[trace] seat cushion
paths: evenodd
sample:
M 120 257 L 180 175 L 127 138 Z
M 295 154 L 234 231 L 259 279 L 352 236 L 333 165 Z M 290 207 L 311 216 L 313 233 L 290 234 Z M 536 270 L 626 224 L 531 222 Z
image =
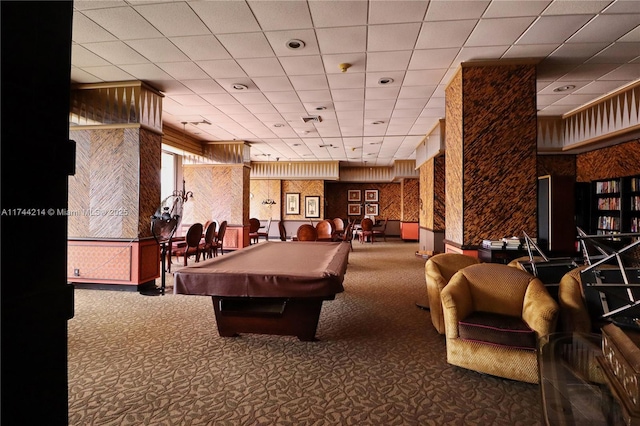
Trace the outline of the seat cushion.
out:
M 459 322 L 459 335 L 461 339 L 469 340 L 502 346 L 531 350 L 535 350 L 536 346 L 537 338 L 536 334 L 521 318 L 492 313 L 482 312 L 474 312 Z

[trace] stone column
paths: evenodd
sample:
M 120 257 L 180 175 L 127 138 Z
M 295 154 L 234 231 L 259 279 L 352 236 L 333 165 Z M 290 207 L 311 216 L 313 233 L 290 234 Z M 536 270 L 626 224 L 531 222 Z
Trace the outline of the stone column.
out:
M 161 142 L 162 138 L 161 105 L 162 94 L 140 81 L 126 83 L 79 85 L 71 89 L 70 138 L 76 141 L 76 174 L 69 178 L 68 227 L 68 258 L 67 273 L 69 282 L 134 285 L 153 285 L 161 272 L 158 246 L 150 231 L 150 220 L 160 203 Z
M 483 239 L 500 239 L 506 236 L 520 235 L 524 229 L 531 237 L 537 235 L 537 208 L 536 197 L 537 183 L 536 160 L 537 129 L 536 104 L 536 66 L 534 62 L 524 60 L 511 62 L 495 61 L 463 63 L 446 89 L 446 218 L 445 247 L 446 251 L 473 253 L 481 244 Z

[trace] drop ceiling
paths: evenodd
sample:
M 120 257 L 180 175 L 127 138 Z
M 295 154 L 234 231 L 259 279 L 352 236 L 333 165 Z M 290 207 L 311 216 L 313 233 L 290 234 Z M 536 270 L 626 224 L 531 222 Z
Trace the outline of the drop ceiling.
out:
M 444 115 L 445 88 L 462 61 L 538 58 L 537 97 L 539 116 L 559 116 L 640 78 L 640 0 L 521 0 L 341 1 L 299 0 L 277 1 L 144 1 L 74 1 L 71 80 L 74 84 L 141 80 L 163 92 L 163 123 L 189 133 L 202 142 L 244 140 L 250 143 L 252 161 L 264 161 L 264 155 L 290 161 L 339 161 L 345 165 L 389 166 L 396 160 L 414 159 L 416 146 Z M 344 73 L 339 64 L 350 64 Z M 292 50 L 290 44 L 304 46 Z

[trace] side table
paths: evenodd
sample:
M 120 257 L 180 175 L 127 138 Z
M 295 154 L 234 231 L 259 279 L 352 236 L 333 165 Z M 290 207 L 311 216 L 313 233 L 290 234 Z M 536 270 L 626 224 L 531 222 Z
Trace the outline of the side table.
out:
M 625 425 L 619 403 L 612 395 L 607 385 L 605 376 L 597 359 L 602 356 L 600 335 L 580 333 L 553 333 L 541 338 L 539 342 L 538 358 L 544 425 Z

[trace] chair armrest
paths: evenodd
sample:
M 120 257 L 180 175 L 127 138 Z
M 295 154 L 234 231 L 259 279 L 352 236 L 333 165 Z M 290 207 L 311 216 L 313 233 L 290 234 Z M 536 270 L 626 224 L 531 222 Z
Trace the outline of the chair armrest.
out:
M 557 318 L 559 314 L 559 306 L 551 296 L 543 284 L 538 278 L 533 278 L 529 284 L 526 291 L 523 303 L 523 307 L 522 318 L 540 337 L 556 331 Z
M 455 274 L 441 292 L 441 297 L 445 327 L 445 333 L 447 338 L 459 338 L 458 322 L 473 312 L 473 304 L 470 291 L 466 277 L 460 272 Z

